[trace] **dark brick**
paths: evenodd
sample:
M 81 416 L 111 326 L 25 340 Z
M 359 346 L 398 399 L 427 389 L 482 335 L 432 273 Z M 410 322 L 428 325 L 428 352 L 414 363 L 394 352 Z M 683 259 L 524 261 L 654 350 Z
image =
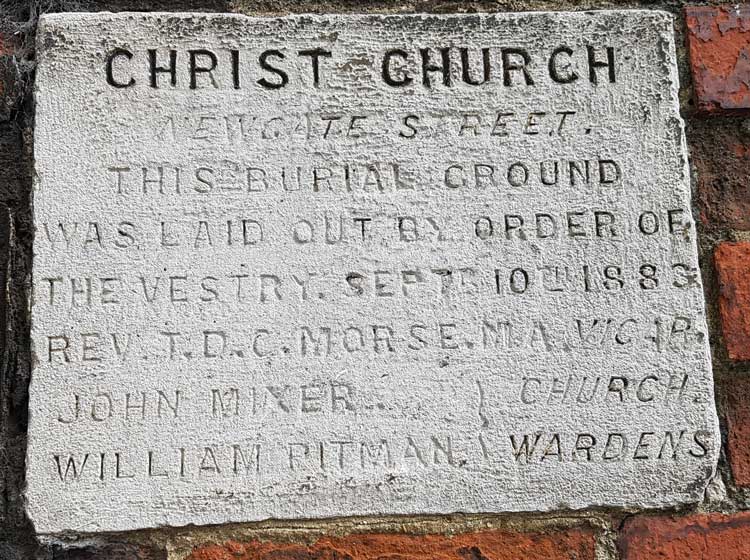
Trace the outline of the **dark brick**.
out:
M 104 544 L 100 546 L 89 546 L 82 548 L 60 546 L 56 546 L 52 551 L 52 560 L 167 560 L 167 554 L 164 548 L 145 545 L 118 543 Z
M 697 203 L 702 224 L 713 228 L 728 227 L 743 230 L 750 230 L 750 130 L 744 130 L 746 124 L 737 119 L 723 119 L 719 121 L 693 120 L 688 127 L 688 140 L 692 161 L 696 171 L 697 187 Z
M 738 377 L 727 382 L 726 393 L 726 408 L 724 412 L 726 420 L 727 434 L 727 453 L 734 483 L 739 487 L 750 487 L 750 377 Z

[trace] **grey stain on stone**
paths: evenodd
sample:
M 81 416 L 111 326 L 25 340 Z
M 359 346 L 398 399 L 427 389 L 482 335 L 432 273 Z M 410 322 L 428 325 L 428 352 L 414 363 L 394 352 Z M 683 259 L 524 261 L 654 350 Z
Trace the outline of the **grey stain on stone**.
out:
M 699 500 L 716 463 L 719 445 L 700 281 L 686 281 L 698 269 L 669 17 L 656 11 L 452 16 L 309 16 L 265 20 L 235 16 L 142 14 L 58 15 L 42 19 L 37 84 L 33 341 L 36 357 L 31 394 L 27 497 L 30 517 L 42 533 L 105 531 L 279 518 L 466 512 L 537 511 L 594 506 L 661 507 Z M 45 34 L 64 34 L 65 41 L 45 42 Z M 108 505 L 115 500 L 126 513 L 114 515 Z M 667 458 L 675 474 L 663 477 Z M 653 63 L 665 51 L 669 64 Z

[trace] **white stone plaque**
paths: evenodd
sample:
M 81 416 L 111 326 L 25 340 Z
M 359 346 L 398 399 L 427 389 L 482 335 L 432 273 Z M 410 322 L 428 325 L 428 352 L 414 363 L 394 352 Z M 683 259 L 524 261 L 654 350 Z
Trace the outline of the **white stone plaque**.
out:
M 72 14 L 43 16 L 38 37 L 34 186 L 33 351 L 27 491 L 29 513 L 39 532 L 126 530 L 145 527 L 358 515 L 561 510 L 596 506 L 659 507 L 699 500 L 715 471 L 719 442 L 693 218 L 670 15 L 652 11 L 431 16 L 304 16 L 273 19 L 197 14 Z

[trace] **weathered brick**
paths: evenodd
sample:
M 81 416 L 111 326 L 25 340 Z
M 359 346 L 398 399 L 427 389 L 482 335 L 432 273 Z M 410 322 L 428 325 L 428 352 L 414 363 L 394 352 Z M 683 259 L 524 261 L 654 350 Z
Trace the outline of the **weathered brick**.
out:
M 687 38 L 691 70 L 698 110 L 710 114 L 730 112 L 742 112 L 750 110 L 750 5 L 746 4 L 718 6 L 691 6 L 684 8 L 688 31 Z
M 680 517 L 663 516 L 649 517 L 635 517 L 628 520 L 620 533 L 619 546 L 622 560 L 685 560 L 690 559 L 713 560 L 745 560 L 750 557 L 750 511 L 731 515 L 717 514 L 705 514 Z
M 727 382 L 727 386 L 724 392 L 726 396 L 726 403 L 725 414 L 727 430 L 727 451 L 734 482 L 737 486 L 744 487 L 750 486 L 750 377 L 740 376 Z
M 730 243 L 721 243 L 716 249 L 714 256 L 719 282 L 719 304 L 723 336 L 729 357 L 733 360 L 750 360 L 750 242 Z
M 365 560 L 373 559 L 426 560 L 593 560 L 595 556 L 595 535 L 592 529 L 581 527 L 542 533 L 533 533 L 502 531 L 490 531 L 460 534 L 455 536 L 429 535 L 396 535 L 392 534 L 352 535 L 340 538 L 323 537 L 311 546 L 255 541 L 245 543 L 229 542 L 218 545 L 209 545 L 197 548 L 188 556 L 187 560 Z
M 729 227 L 742 230 L 750 230 L 750 131 L 744 124 L 728 120 L 722 122 L 693 119 L 689 124 L 688 137 L 692 161 L 696 170 L 697 184 L 697 199 L 701 221 L 708 227 Z

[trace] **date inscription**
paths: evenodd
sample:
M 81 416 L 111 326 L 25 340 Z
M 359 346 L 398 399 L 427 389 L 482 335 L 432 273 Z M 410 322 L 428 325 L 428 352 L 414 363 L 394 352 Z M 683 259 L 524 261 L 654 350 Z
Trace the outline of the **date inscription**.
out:
M 535 511 L 590 507 L 668 507 L 699 500 L 715 469 L 719 449 L 702 286 L 678 98 L 671 16 L 655 11 L 416 16 L 304 16 L 273 19 L 201 14 L 63 14 L 42 16 L 36 102 L 31 415 L 27 474 L 29 515 L 40 533 L 119 531 L 149 527 L 378 514 Z

